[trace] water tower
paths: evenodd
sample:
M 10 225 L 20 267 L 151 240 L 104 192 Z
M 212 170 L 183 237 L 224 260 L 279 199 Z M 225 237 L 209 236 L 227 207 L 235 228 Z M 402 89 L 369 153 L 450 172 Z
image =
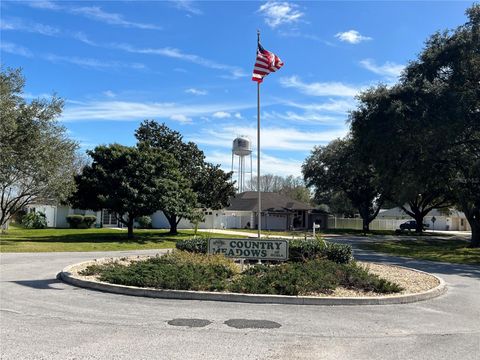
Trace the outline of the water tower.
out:
M 245 179 L 247 174 L 250 173 L 250 182 L 252 182 L 252 155 L 251 142 L 249 138 L 245 136 L 239 136 L 234 139 L 232 149 L 232 171 L 238 174 L 238 192 L 240 193 L 245 191 Z M 248 156 L 250 161 L 249 171 L 246 169 L 245 160 Z M 239 157 L 238 158 L 238 167 L 236 171 L 234 167 L 235 161 L 235 156 Z

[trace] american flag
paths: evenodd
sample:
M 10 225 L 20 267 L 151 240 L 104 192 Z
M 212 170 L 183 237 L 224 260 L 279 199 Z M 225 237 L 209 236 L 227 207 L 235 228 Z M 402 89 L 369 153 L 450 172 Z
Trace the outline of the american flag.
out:
M 281 68 L 284 64 L 278 56 L 266 50 L 258 43 L 257 55 L 256 60 L 254 67 L 253 73 L 252 80 L 261 83 L 264 77 L 271 73 L 276 71 Z

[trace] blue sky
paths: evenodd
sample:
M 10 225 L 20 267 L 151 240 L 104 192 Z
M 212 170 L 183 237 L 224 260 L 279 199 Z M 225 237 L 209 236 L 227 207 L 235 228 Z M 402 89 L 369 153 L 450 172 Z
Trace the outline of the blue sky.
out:
M 404 65 L 419 53 L 426 38 L 435 31 L 458 26 L 466 21 L 464 11 L 472 2 L 409 2 L 405 1 L 347 2 L 260 2 L 126 1 L 39 1 L 1 1 L 1 62 L 3 67 L 22 67 L 27 80 L 25 95 L 26 99 L 56 93 L 67 101 L 61 120 L 84 150 L 103 144 L 115 142 L 130 145 L 135 144 L 134 131 L 143 119 L 155 119 L 182 133 L 187 140 L 195 141 L 213 163 L 220 163 L 226 171 L 231 169 L 231 142 L 237 135 L 247 135 L 256 143 L 256 84 L 251 79 L 256 47 L 256 30 L 260 28 L 263 46 L 278 55 L 285 63 L 283 68 L 267 77 L 261 86 L 262 100 L 262 172 L 283 175 L 300 175 L 301 164 L 315 145 L 322 145 L 347 133 L 347 112 L 355 106 L 354 95 L 371 84 L 394 82 Z

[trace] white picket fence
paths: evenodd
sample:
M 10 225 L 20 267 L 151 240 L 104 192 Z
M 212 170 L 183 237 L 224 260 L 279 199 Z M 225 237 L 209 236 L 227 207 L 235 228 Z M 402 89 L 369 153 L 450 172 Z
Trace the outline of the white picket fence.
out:
M 361 230 L 363 227 L 363 220 L 360 218 L 342 218 L 332 217 L 328 218 L 328 222 L 327 227 L 330 229 L 356 229 Z M 394 219 L 374 219 L 370 224 L 370 230 L 394 230 L 398 229 L 400 224 L 404 223 L 406 220 L 402 219 L 398 220 Z

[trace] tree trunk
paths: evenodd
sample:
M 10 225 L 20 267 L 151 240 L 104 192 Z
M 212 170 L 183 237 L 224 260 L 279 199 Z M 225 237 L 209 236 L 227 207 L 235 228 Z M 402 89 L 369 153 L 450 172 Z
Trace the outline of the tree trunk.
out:
M 368 235 L 366 234 L 370 231 L 369 228 L 369 223 L 368 219 L 363 218 L 362 221 L 363 219 L 363 231 L 364 235 Z
M 472 231 L 470 247 L 473 248 L 479 248 L 480 246 L 480 219 L 475 219 L 475 217 L 473 216 L 466 216 Z
M 133 239 L 133 232 L 134 218 L 131 216 L 129 216 L 127 223 L 128 232 L 127 237 L 129 239 Z
M 420 233 L 424 232 L 423 231 L 423 224 L 424 216 L 422 214 L 418 214 L 416 213 L 414 218 L 415 218 L 416 223 L 416 227 L 415 232 Z
M 178 222 L 177 220 L 177 216 L 174 214 L 170 215 L 168 215 L 166 216 L 170 226 L 170 230 L 169 234 L 174 235 L 178 234 L 177 227 Z

